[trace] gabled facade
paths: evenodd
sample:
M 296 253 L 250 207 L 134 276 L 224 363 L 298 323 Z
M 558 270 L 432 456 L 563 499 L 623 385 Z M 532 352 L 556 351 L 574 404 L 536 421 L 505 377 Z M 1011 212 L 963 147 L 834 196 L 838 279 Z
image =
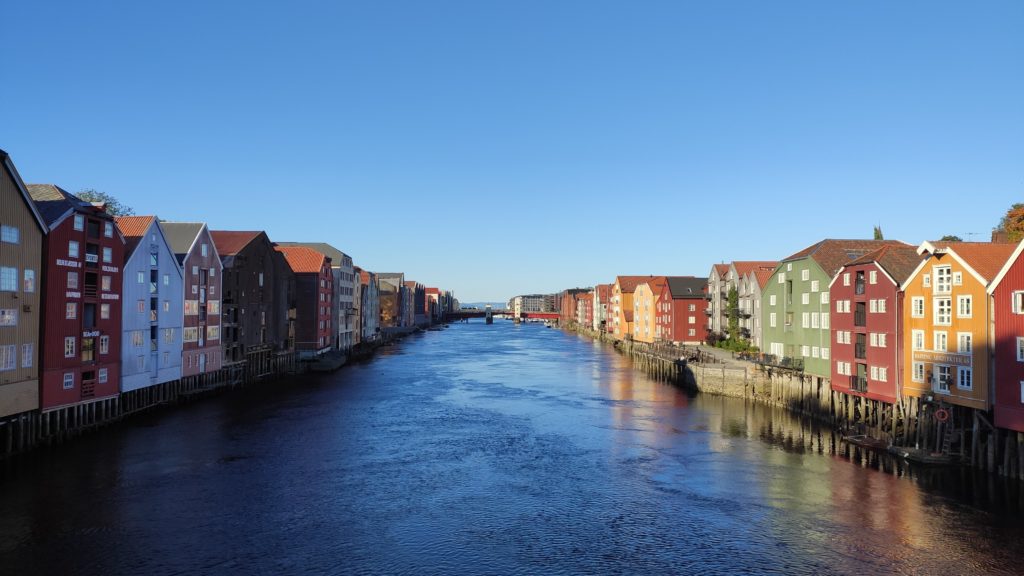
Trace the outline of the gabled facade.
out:
M 380 316 L 380 328 L 398 328 L 402 326 L 402 302 L 405 281 L 403 273 L 378 273 Z
M 292 321 L 288 312 L 295 307 L 292 302 L 296 279 L 283 254 L 276 249 L 264 231 L 211 231 L 210 234 L 222 264 L 221 282 L 222 286 L 221 344 L 224 364 L 246 362 L 259 369 L 268 365 L 272 356 L 290 351 L 289 325 Z
M 832 369 L 830 382 L 832 389 L 847 394 L 895 404 L 901 399 L 900 380 L 901 360 L 900 331 L 902 308 L 902 285 L 922 260 L 914 248 L 909 246 L 885 246 L 850 262 L 840 268 L 829 287 L 829 295 L 832 308 L 830 316 Z
M 763 291 L 775 268 L 758 268 L 748 272 L 745 277 L 746 287 L 741 293 L 740 303 L 741 309 L 750 311 L 750 334 L 749 339 L 751 344 L 760 350 L 764 348 L 762 321 L 763 316 L 761 308 Z
M 727 295 L 730 287 L 729 278 L 730 265 L 725 263 L 713 265 L 708 277 L 707 290 L 708 301 L 707 308 L 708 323 L 707 327 L 709 331 L 718 334 L 724 334 L 727 326 Z
M 923 260 L 904 284 L 903 343 L 906 355 L 903 379 L 904 394 L 913 396 L 936 395 L 951 404 L 986 411 L 992 404 L 989 355 L 995 343 L 990 340 L 989 319 L 993 313 L 988 296 L 988 287 L 1011 256 L 1016 246 L 1012 244 L 953 242 L 925 242 L 917 249 Z
M 189 377 L 220 370 L 223 364 L 223 353 L 221 343 L 221 332 L 222 264 L 214 242 L 205 223 L 161 222 L 162 227 L 177 260 L 182 267 L 184 279 L 182 377 Z
M 998 427 L 1024 433 L 1024 254 L 1024 240 L 1016 248 L 988 289 L 994 320 L 994 423 Z
M 783 260 L 763 288 L 761 299 L 762 328 L 765 352 L 778 363 L 796 368 L 802 367 L 805 373 L 824 379 L 831 377 L 831 346 L 829 284 L 841 266 L 885 245 L 907 246 L 900 242 L 881 240 L 843 240 L 825 239 Z
M 652 343 L 656 340 L 657 334 L 656 324 L 657 320 L 658 300 L 666 283 L 666 277 L 658 276 L 639 283 L 635 289 L 632 301 L 633 305 L 633 325 L 632 336 L 635 341 Z
M 41 360 L 40 407 L 43 411 L 113 397 L 119 393 L 121 343 L 122 277 L 125 243 L 113 219 L 103 208 L 84 201 L 54 185 L 28 185 L 28 190 L 49 231 L 44 243 L 42 356 Z
M 355 318 L 355 308 L 353 303 L 355 278 L 353 262 L 350 256 L 330 244 L 321 242 L 278 242 L 277 246 L 300 246 L 312 249 L 328 257 L 331 261 L 334 291 L 332 298 L 332 321 L 335 331 L 332 341 L 332 346 L 338 350 L 345 352 L 349 351 L 354 344 Z
M 634 310 L 633 303 L 633 296 L 637 286 L 642 282 L 652 279 L 654 276 L 617 276 L 612 288 L 609 333 L 615 338 L 621 340 L 633 335 Z
M 656 340 L 681 344 L 701 344 L 707 337 L 707 324 L 705 320 L 705 295 L 708 279 L 700 277 L 668 277 L 662 288 L 656 304 L 657 315 L 656 332 Z
M 122 335 L 120 392 L 128 392 L 180 379 L 182 375 L 184 281 L 183 272 L 155 216 L 130 216 L 116 218 L 116 223 L 126 242 L 124 264 L 122 298 Z
M 360 270 L 358 276 L 361 286 L 360 294 L 362 319 L 361 320 L 361 338 L 363 342 L 374 342 L 380 338 L 380 319 L 381 315 L 379 295 L 379 288 L 376 274 L 365 270 Z
M 0 418 L 28 412 L 39 408 L 40 380 L 40 336 L 42 312 L 41 304 L 44 239 L 48 228 L 8 155 L 0 149 Z
M 605 332 L 608 316 L 609 303 L 611 296 L 613 285 L 609 284 L 598 284 L 593 291 L 593 319 L 592 328 L 596 331 Z
M 774 261 L 735 261 L 730 264 L 728 275 L 729 288 L 736 287 L 738 295 L 738 315 L 739 333 L 731 336 L 745 339 L 755 346 L 760 346 L 761 337 L 760 320 L 760 310 L 761 284 L 758 279 L 759 273 L 765 281 L 779 264 Z M 726 310 L 727 319 L 730 311 Z
M 291 270 L 295 274 L 296 288 L 296 318 L 294 347 L 300 358 L 307 359 L 329 352 L 332 348 L 336 333 L 333 324 L 334 275 L 329 257 L 313 249 L 303 246 L 279 246 L 275 249 L 283 254 Z

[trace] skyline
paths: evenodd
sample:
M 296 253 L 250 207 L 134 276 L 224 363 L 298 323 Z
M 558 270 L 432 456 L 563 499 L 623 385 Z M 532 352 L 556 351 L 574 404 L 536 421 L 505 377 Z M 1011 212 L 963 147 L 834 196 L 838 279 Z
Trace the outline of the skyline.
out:
M 56 184 L 72 192 L 91 187 L 112 194 L 138 211 L 168 220 L 204 220 L 214 229 L 264 229 L 276 241 L 325 241 L 352 255 L 357 265 L 376 271 L 400 270 L 423 284 L 452 290 L 461 301 L 505 301 L 514 294 L 554 292 L 583 282 L 606 283 L 617 274 L 705 275 L 716 261 L 781 259 L 823 238 L 868 238 L 877 224 L 887 237 L 915 244 L 947 234 L 983 241 L 1011 204 L 1024 198 L 1024 77 L 1024 39 L 1017 32 L 1024 21 L 1024 4 L 1007 2 L 965 7 L 950 3 L 820 5 L 795 1 L 779 5 L 687 6 L 659 2 L 632 9 L 609 3 L 497 6 L 454 3 L 276 9 L 272 6 L 175 3 L 173 11 L 146 6 L 14 5 L 7 10 L 12 27 L 0 42 L 10 57 L 6 71 L 25 88 L 4 94 L 7 119 L 0 146 L 10 154 L 26 182 Z M 338 220 L 309 220 L 329 206 L 337 210 Z M 626 231 L 637 224 L 650 228 L 644 235 Z

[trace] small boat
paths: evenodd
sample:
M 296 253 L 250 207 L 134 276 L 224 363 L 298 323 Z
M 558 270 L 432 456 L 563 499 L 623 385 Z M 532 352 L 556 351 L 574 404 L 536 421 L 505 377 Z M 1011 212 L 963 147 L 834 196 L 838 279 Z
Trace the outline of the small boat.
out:
M 888 449 L 889 453 L 913 463 L 939 466 L 955 464 L 957 460 L 954 456 L 937 452 L 933 452 L 929 450 L 909 447 L 891 446 Z
M 889 443 L 884 440 L 861 434 L 862 435 L 857 435 L 845 436 L 841 439 L 847 443 L 866 448 L 875 450 L 884 451 L 889 448 Z

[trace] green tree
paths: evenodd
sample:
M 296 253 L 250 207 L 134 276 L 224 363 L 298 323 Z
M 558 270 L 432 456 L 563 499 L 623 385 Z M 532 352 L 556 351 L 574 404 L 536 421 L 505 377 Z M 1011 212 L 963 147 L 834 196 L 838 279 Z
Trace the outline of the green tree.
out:
M 964 240 L 960 237 L 955 235 L 946 235 L 941 238 L 940 237 L 940 241 L 961 242 Z
M 729 340 L 735 340 L 739 338 L 739 300 L 738 291 L 735 287 L 731 287 L 727 294 L 728 328 Z
M 1007 212 L 1001 219 L 994 231 L 1005 233 L 1009 241 L 1013 242 L 1017 242 L 1024 238 L 1024 203 L 1014 203 Z
M 110 194 L 92 189 L 86 189 L 79 191 L 76 195 L 82 200 L 95 203 L 104 203 L 108 214 L 115 216 L 130 216 L 135 214 L 134 210 L 129 206 L 123 203 Z
M 874 240 L 884 240 L 884 237 L 882 231 L 880 227 L 876 225 L 874 228 Z

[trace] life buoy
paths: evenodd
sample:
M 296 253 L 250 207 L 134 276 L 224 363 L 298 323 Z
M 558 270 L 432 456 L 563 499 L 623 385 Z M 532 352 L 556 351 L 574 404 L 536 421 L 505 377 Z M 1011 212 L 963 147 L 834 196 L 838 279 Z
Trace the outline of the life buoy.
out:
M 950 415 L 947 409 L 939 409 L 935 412 L 934 417 L 938 422 L 943 423 L 949 420 Z

